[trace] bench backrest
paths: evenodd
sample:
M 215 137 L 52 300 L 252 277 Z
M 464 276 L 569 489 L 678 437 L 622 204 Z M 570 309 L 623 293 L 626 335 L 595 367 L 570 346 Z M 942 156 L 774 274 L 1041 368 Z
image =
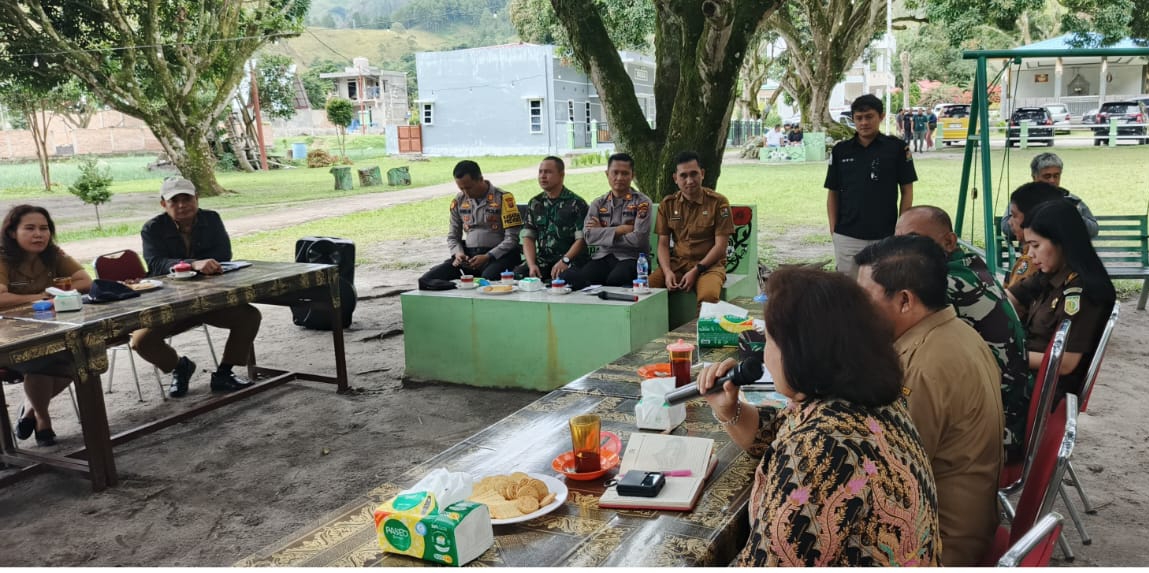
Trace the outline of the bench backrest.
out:
M 1098 236 L 1093 239 L 1093 245 L 1104 265 L 1109 269 L 1118 269 L 1122 267 L 1139 268 L 1149 268 L 1149 218 L 1145 215 L 1111 215 L 1096 217 L 1099 228 Z M 1009 246 L 1000 232 L 1000 217 L 995 217 L 994 222 L 995 236 L 998 246 L 999 257 L 998 266 L 1008 272 L 1018 253 Z

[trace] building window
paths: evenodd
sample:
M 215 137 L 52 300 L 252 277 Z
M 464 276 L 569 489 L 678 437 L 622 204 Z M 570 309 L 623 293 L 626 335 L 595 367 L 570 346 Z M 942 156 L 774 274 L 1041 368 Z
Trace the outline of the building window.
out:
M 568 123 L 575 123 L 575 105 L 573 100 L 568 100 Z
M 642 81 L 648 81 L 649 77 L 648 74 L 648 70 L 644 67 L 637 67 L 635 70 L 635 76 L 637 80 Z
M 529 102 L 529 121 L 530 133 L 543 133 L 542 106 L 542 99 L 531 99 Z
M 587 133 L 590 133 L 591 129 L 592 118 L 591 103 L 586 101 L 585 106 L 585 129 Z
M 348 99 L 353 100 L 353 101 L 358 99 L 358 83 L 355 81 L 349 81 L 347 85 L 348 87 Z
M 433 103 L 422 103 L 422 124 L 427 125 L 433 125 Z

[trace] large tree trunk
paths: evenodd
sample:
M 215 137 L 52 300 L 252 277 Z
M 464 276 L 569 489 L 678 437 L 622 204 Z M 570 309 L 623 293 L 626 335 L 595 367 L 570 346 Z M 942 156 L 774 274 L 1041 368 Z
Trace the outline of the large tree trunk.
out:
M 780 5 L 781 0 L 654 0 L 657 12 L 655 43 L 657 66 L 655 77 L 656 124 L 653 128 L 648 124 L 635 95 L 632 82 L 611 42 L 599 13 L 577 0 L 552 0 L 557 17 L 568 33 L 576 59 L 588 73 L 605 105 L 609 121 L 622 149 L 628 152 L 636 159 L 637 186 L 656 201 L 676 190 L 671 176 L 673 156 L 684 149 L 698 152 L 706 172 L 704 186 L 715 187 L 721 172 L 721 165 L 739 72 L 750 41 L 763 19 Z
M 787 89 L 799 103 L 804 123 L 813 131 L 821 131 L 826 124 L 836 121 L 829 113 L 828 102 L 834 86 L 844 77 L 844 73 L 859 59 L 874 36 L 880 17 L 884 17 L 886 0 L 805 0 L 790 3 L 786 10 L 773 13 L 766 24 L 778 32 L 787 45 L 789 72 Z
M 180 131 L 173 131 L 167 122 L 149 121 L 145 119 L 167 154 L 182 176 L 194 184 L 200 196 L 217 196 L 228 192 L 216 181 L 215 166 L 217 160 L 205 135 L 204 129 L 193 126 L 177 126 Z

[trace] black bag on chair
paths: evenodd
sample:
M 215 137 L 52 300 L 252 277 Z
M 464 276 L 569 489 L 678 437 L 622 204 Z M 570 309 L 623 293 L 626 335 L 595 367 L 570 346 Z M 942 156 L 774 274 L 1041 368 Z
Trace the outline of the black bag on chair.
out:
M 342 324 L 345 329 L 350 326 L 357 301 L 357 292 L 354 285 L 355 248 L 353 242 L 345 239 L 329 237 L 305 237 L 297 240 L 295 262 L 304 263 L 333 264 L 339 267 L 339 285 L 341 301 Z M 325 305 L 305 299 L 291 307 L 294 324 L 305 328 L 321 330 L 332 330 L 334 325 L 331 310 Z

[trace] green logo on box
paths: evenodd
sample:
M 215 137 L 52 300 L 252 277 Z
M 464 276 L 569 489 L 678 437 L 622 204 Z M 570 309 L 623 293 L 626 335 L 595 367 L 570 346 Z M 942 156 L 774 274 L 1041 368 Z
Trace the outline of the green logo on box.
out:
M 405 511 L 413 508 L 419 505 L 427 496 L 426 492 L 415 492 L 397 496 L 392 503 L 392 507 L 397 511 Z
M 406 551 L 411 545 L 411 535 L 405 524 L 397 520 L 391 519 L 384 522 L 384 534 L 389 543 L 396 549 L 400 551 Z

